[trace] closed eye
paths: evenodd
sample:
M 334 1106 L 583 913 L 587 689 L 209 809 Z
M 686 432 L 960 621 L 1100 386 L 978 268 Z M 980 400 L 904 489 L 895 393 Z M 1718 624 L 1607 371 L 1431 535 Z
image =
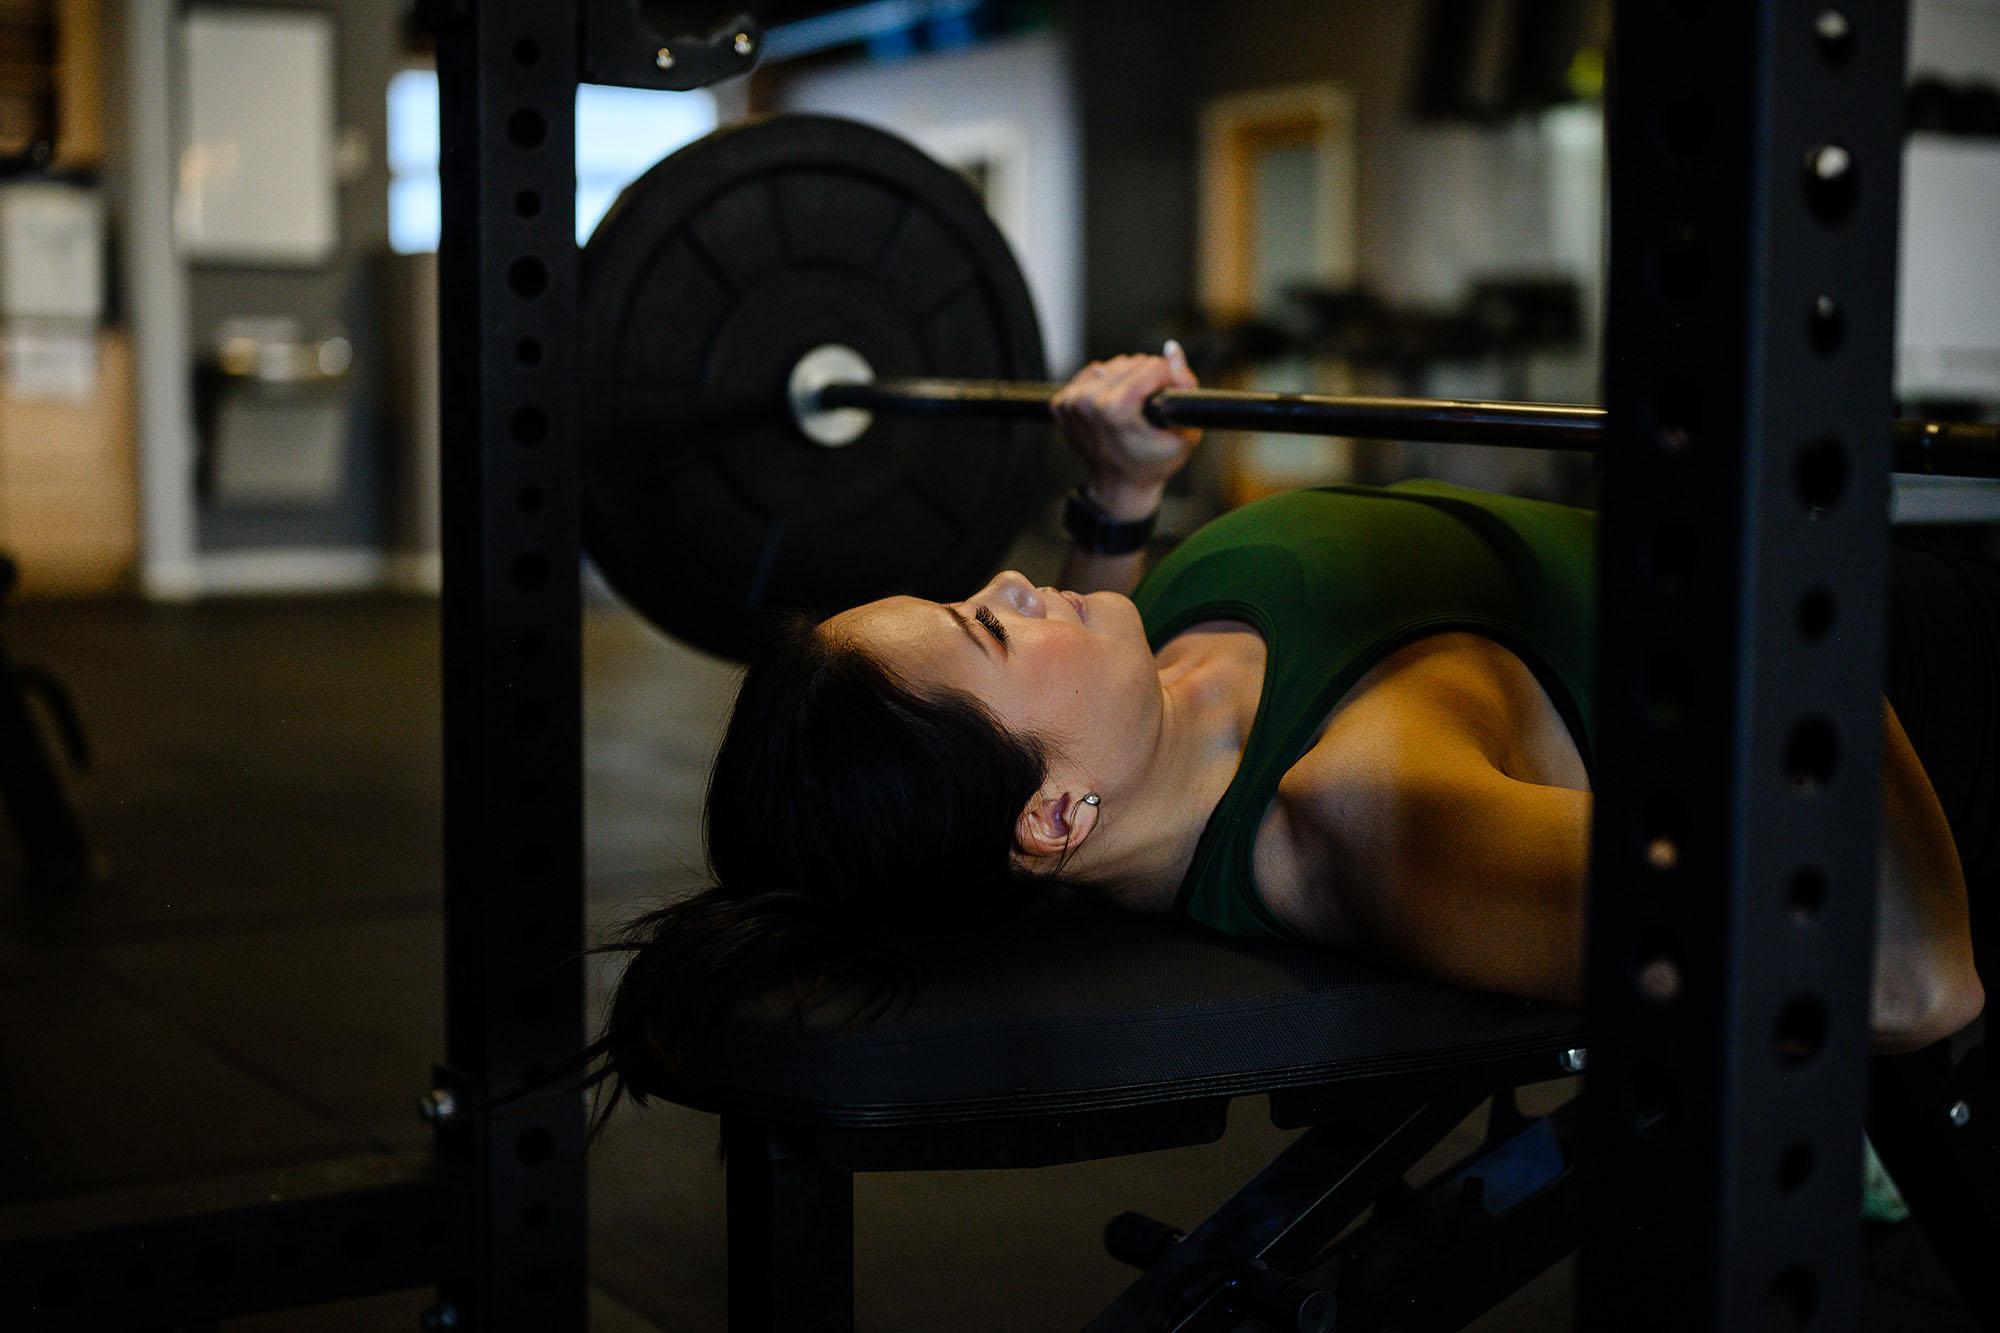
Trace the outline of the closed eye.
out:
M 1004 649 L 1007 645 L 1007 635 L 1001 623 L 991 610 L 983 606 L 976 609 L 974 615 L 975 621 L 988 631 Z

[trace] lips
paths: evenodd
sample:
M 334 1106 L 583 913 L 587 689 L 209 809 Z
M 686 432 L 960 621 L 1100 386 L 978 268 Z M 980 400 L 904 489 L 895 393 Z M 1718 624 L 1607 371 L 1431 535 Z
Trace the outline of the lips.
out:
M 1083 598 L 1077 594 L 1064 590 L 1059 590 L 1061 596 L 1067 600 L 1076 611 L 1080 621 L 1085 624 L 1089 624 L 1089 618 Z

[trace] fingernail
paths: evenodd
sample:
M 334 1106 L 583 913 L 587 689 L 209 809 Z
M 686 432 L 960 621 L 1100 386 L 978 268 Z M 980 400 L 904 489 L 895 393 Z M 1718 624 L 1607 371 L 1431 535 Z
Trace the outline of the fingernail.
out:
M 1169 338 L 1164 345 L 1163 352 L 1167 357 L 1185 359 L 1185 352 L 1177 339 Z

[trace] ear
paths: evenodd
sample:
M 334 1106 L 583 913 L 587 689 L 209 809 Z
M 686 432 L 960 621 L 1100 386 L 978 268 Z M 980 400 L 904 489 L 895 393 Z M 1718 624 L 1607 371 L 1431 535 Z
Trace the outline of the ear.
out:
M 1018 853 L 1028 859 L 1051 858 L 1077 850 L 1095 827 L 1097 807 L 1085 803 L 1076 794 L 1066 791 L 1051 793 L 1038 791 L 1029 799 L 1017 819 L 1014 844 Z

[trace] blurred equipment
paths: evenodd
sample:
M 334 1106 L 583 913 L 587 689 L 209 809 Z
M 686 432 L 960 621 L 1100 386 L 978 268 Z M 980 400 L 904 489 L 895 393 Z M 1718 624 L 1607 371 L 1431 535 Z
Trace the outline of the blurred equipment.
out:
M 1432 0 L 1418 95 L 1418 114 L 1428 118 L 1489 122 L 1596 95 L 1601 91 L 1610 7 L 1608 0 Z
M 333 323 L 308 335 L 299 320 L 286 318 L 242 318 L 225 322 L 209 358 L 198 368 L 197 410 L 209 443 L 206 474 L 209 495 L 218 503 L 244 505 L 315 505 L 330 503 L 341 492 L 349 406 L 346 389 L 354 351 L 343 327 Z
M 1584 331 L 1581 289 L 1567 276 L 1494 276 L 1476 280 L 1460 305 L 1445 309 L 1393 305 L 1365 288 L 1290 287 L 1285 294 L 1308 313 L 1299 341 L 1315 354 L 1340 358 L 1356 366 L 1385 369 L 1393 375 L 1404 392 L 1415 392 L 1426 370 L 1438 361 L 1494 357 L 1507 367 L 1507 393 L 1524 397 L 1527 358 L 1538 352 L 1573 350 L 1581 344 Z
M 0 792 L 22 856 L 28 882 L 39 889 L 80 886 L 92 877 L 88 847 L 42 733 L 29 710 L 30 695 L 38 699 L 49 716 L 71 766 L 80 772 L 90 766 L 90 748 L 72 699 L 61 683 L 44 669 L 14 663 L 0 639 Z M 0 553 L 0 606 L 11 596 L 19 578 L 13 558 Z

